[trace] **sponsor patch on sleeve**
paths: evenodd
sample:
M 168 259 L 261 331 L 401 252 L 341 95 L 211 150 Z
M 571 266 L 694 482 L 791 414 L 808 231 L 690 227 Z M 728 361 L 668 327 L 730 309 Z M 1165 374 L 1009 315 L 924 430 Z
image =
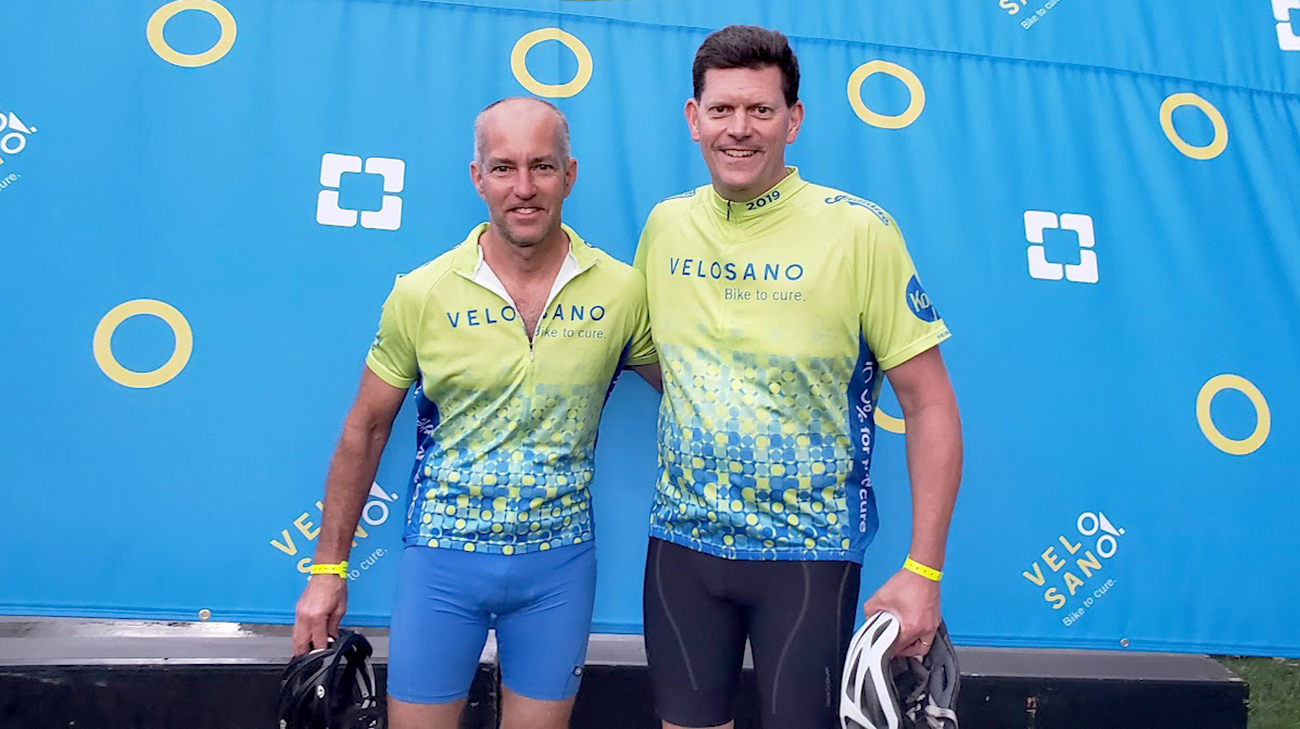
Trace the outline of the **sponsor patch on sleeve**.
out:
M 909 281 L 905 295 L 907 305 L 910 311 L 918 318 L 927 322 L 934 322 L 940 318 L 928 296 L 920 284 L 917 276 L 913 275 Z

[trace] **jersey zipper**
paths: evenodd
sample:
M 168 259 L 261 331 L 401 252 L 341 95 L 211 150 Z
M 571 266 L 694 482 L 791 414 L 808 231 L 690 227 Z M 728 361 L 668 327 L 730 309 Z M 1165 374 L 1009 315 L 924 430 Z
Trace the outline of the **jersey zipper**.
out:
M 514 310 L 522 331 L 528 344 L 530 365 L 535 359 L 534 346 L 534 339 L 529 336 L 521 314 L 516 304 L 504 289 L 504 283 L 501 291 L 478 280 L 473 276 L 457 271 L 460 276 L 471 283 L 491 293 Z M 486 265 L 484 262 L 479 265 Z
M 595 264 L 593 260 L 584 266 L 578 268 L 557 286 L 554 285 L 542 310 L 532 336 L 529 336 L 525 323 L 517 305 L 505 290 L 503 283 L 500 291 L 479 281 L 475 277 L 458 272 L 463 278 L 495 295 L 515 311 L 522 330 L 528 343 L 530 365 L 536 362 L 536 338 L 538 330 L 546 319 L 551 305 L 569 283 L 588 270 Z M 481 265 L 487 265 L 484 261 Z
M 557 299 L 564 289 L 569 283 L 588 270 L 594 265 L 594 261 L 578 268 L 567 278 L 559 282 L 558 286 L 553 285 L 552 291 L 548 297 L 537 322 L 537 327 L 534 331 L 534 335 L 530 340 L 530 362 L 534 362 L 535 352 L 535 345 L 537 330 L 546 319 L 552 303 Z
M 742 219 L 733 220 L 732 213 L 733 201 L 726 199 L 726 220 L 720 227 L 723 234 L 716 251 L 713 251 L 714 257 L 723 260 L 730 254 L 734 253 L 736 245 L 741 239 L 739 228 L 743 223 Z M 720 342 L 729 341 L 728 336 L 735 320 L 733 312 L 736 302 L 721 302 L 716 322 L 715 340 Z

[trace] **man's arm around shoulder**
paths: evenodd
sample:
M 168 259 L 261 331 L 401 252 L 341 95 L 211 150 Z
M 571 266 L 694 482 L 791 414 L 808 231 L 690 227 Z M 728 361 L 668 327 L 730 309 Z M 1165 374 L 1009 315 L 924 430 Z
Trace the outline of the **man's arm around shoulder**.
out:
M 649 364 L 630 366 L 634 371 L 652 387 L 661 394 L 663 390 L 661 369 L 659 362 L 654 362 Z
M 366 367 L 363 372 L 357 396 L 344 422 L 343 431 L 330 465 L 326 483 L 322 523 L 313 564 L 333 564 L 347 560 L 361 512 L 391 430 L 392 423 L 408 391 L 386 383 Z M 293 636 L 293 653 L 298 655 L 327 645 L 327 636 L 336 635 L 347 605 L 347 578 L 329 574 L 312 576 L 297 603 Z

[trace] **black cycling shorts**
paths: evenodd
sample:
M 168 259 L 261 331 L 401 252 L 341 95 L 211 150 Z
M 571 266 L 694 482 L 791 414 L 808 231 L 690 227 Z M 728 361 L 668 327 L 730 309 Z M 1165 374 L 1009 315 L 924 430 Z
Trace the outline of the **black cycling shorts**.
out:
M 770 561 L 728 560 L 651 537 L 647 559 L 644 592 L 644 632 L 657 712 L 662 720 L 684 727 L 714 727 L 734 719 L 734 700 L 747 637 L 750 641 L 760 698 L 759 714 L 763 729 L 814 729 L 838 727 L 838 697 L 843 663 L 855 621 L 861 566 L 846 561 Z

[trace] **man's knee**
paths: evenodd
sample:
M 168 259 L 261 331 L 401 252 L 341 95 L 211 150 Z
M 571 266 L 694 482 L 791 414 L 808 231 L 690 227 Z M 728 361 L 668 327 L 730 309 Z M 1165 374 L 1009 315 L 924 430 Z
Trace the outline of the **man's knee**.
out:
M 575 697 L 555 701 L 532 699 L 512 691 L 509 688 L 502 686 L 502 714 L 501 729 L 567 729 Z
M 388 729 L 458 729 L 460 715 L 466 702 L 463 698 L 444 703 L 430 704 L 415 703 L 402 701 L 389 696 L 388 701 Z

